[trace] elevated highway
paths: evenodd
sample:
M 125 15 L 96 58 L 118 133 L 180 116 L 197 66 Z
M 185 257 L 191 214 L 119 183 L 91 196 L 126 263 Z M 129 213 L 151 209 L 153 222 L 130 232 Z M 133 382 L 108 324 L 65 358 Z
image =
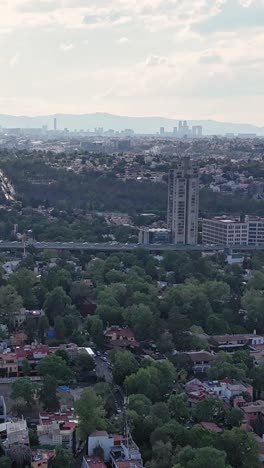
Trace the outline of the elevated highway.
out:
M 12 241 L 14 242 L 6 241 L 0 241 L 0 250 L 22 250 L 22 251 L 30 249 L 43 250 L 60 250 L 81 251 L 116 252 L 125 251 L 129 252 L 141 248 L 153 252 L 180 251 L 220 252 L 222 252 L 230 246 L 233 252 L 242 252 L 259 251 L 264 250 L 264 244 L 257 246 L 249 245 L 251 246 L 239 245 L 232 246 L 218 245 L 185 245 L 163 244 L 150 244 L 146 245 L 134 244 L 108 243 L 57 242 L 40 242 L 32 241 L 26 242 Z

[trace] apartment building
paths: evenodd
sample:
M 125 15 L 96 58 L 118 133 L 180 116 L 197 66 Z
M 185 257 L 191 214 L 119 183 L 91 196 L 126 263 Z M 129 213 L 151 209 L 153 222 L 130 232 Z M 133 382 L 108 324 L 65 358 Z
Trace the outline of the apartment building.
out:
M 17 377 L 18 375 L 18 361 L 17 357 L 15 353 L 0 353 L 0 377 Z
M 177 164 L 176 168 L 169 171 L 168 186 L 168 200 L 167 223 L 167 228 L 171 231 L 173 244 L 188 244 L 193 245 L 197 244 L 198 228 L 199 194 L 199 165 L 188 158 L 184 158 Z
M 221 217 L 217 217 L 210 219 L 204 219 L 202 225 L 202 239 L 204 244 L 229 245 L 227 246 L 238 245 L 259 245 L 264 244 L 264 219 L 259 217 L 245 216 L 243 220 L 238 217 L 227 217 L 223 216 Z

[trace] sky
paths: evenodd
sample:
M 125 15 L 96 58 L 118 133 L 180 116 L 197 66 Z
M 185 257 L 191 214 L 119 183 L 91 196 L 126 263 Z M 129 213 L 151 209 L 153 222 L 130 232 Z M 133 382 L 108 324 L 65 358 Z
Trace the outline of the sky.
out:
M 183 119 L 214 119 L 231 122 L 242 122 L 264 125 L 264 0 L 0 0 L 0 112 L 18 115 L 40 115 L 60 112 L 73 113 L 108 112 L 121 115 L 140 116 L 160 116 Z

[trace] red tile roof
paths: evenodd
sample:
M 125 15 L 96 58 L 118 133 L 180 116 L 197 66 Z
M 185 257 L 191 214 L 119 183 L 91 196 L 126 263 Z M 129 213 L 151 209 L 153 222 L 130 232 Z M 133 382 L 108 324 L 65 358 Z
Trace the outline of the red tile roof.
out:
M 92 456 L 85 456 L 85 460 L 87 461 L 89 467 L 94 468 L 106 468 L 106 466 L 104 462 L 98 457 Z
M 220 433 L 224 431 L 216 424 L 211 422 L 201 422 L 199 425 L 204 428 L 207 429 L 208 429 L 217 433 Z
M 103 437 L 108 436 L 108 435 L 107 431 L 96 431 L 92 433 L 91 433 L 89 437 Z
M 134 338 L 134 334 L 132 330 L 130 328 L 126 327 L 127 328 L 123 328 L 116 326 L 112 326 L 105 331 L 105 336 L 110 336 L 110 337 L 114 334 L 116 334 L 125 338 Z
M 129 460 L 125 461 L 115 461 L 115 464 L 117 468 L 131 468 L 133 465 L 133 468 L 142 468 L 142 466 L 143 466 L 141 462 L 137 460 Z

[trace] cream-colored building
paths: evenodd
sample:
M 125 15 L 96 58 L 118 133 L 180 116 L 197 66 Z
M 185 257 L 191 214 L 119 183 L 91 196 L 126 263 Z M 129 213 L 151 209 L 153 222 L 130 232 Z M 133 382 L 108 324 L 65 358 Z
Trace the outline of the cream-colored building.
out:
M 197 244 L 198 232 L 199 195 L 199 168 L 198 164 L 188 158 L 184 158 L 177 164 L 176 168 L 169 171 L 168 186 L 168 202 L 167 223 L 172 235 L 172 243 L 185 245 L 186 244 L 193 245 Z

